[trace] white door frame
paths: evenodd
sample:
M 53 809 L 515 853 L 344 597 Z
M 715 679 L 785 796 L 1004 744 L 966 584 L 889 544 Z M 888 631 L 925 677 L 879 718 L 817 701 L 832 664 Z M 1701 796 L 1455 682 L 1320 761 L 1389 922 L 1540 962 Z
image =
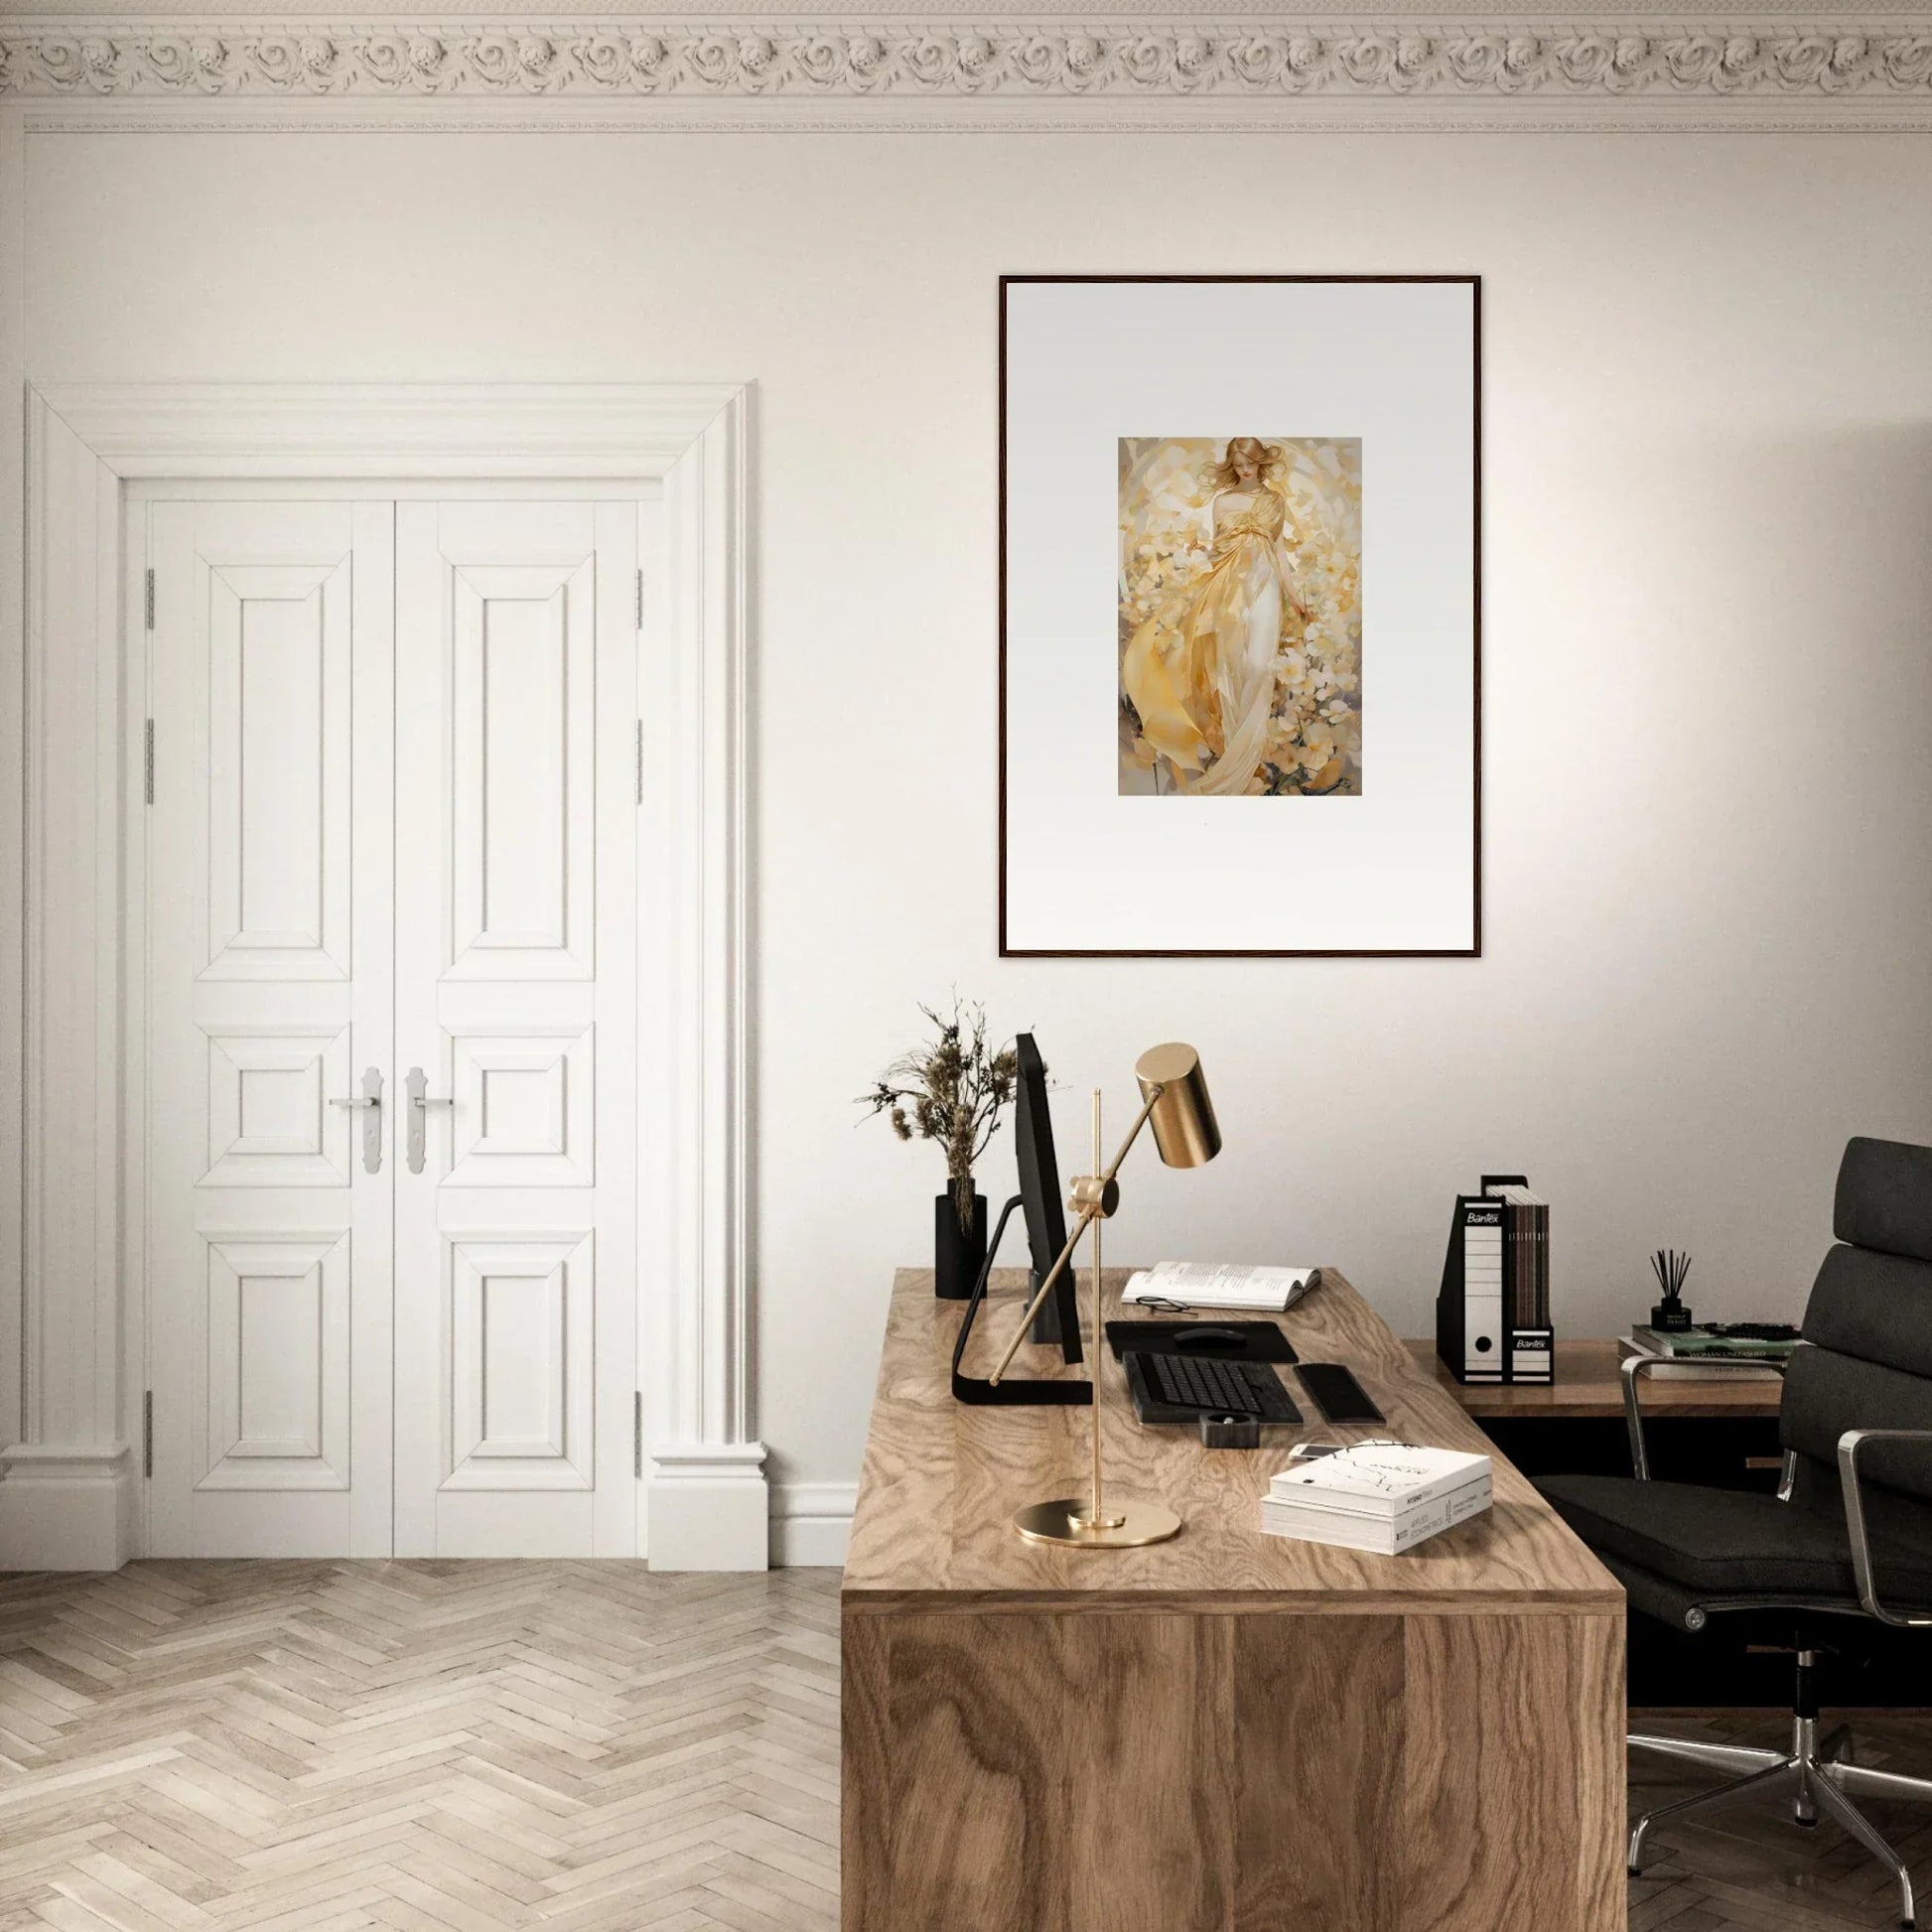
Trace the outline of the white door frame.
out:
M 753 1409 L 747 1136 L 746 802 L 750 385 L 719 383 L 609 385 L 122 384 L 28 386 L 24 661 L 24 1211 L 17 1426 L 0 1431 L 0 1568 L 113 1568 L 140 1551 L 136 1498 L 146 1356 L 139 1069 L 144 1063 L 144 759 L 142 561 L 123 542 L 122 484 L 139 480 L 657 480 L 664 495 L 664 554 L 645 561 L 647 648 L 662 652 L 659 713 L 644 720 L 642 768 L 659 806 L 640 823 L 639 1361 L 648 1461 L 639 1490 L 639 1542 L 658 1569 L 759 1569 L 767 1561 L 767 1489 Z M 12 1418 L 9 1366 L 0 1354 L 0 1426 Z M 0 1308 L 0 1350 L 16 1312 Z

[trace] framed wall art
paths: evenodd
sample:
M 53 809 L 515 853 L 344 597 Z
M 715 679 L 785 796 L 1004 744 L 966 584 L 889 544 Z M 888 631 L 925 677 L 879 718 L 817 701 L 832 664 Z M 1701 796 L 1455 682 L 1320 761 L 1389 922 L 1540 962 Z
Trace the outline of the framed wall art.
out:
M 1479 563 L 1479 277 L 1261 277 L 1009 276 L 1001 281 L 1000 948 L 1004 955 L 1464 955 L 1480 951 Z

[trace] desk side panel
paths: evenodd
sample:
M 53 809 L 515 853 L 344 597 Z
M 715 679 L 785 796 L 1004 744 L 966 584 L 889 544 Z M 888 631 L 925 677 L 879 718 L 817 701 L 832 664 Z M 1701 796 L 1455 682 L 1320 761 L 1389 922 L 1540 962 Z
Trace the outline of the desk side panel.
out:
M 1622 1925 L 1621 1618 L 1110 1614 L 846 1617 L 845 1932 L 1611 1932 Z
M 1403 1763 L 1404 1932 L 1551 1932 L 1558 1926 L 1589 1932 L 1621 1932 L 1625 1922 L 1624 1618 L 1612 1615 L 1557 1617 L 1411 1617 L 1405 1621 L 1407 1749 Z
M 1399 1616 L 1242 1616 L 1223 1619 L 1231 1632 L 1236 1709 L 1229 1735 L 1235 1777 L 1236 1932 L 1387 1932 L 1402 1922 L 1402 1765 L 1406 1731 L 1404 1620 Z
M 845 1617 L 843 1646 L 848 1674 L 857 1666 L 866 1714 L 845 1720 L 842 1932 L 1069 1931 L 1067 1666 L 1061 1618 L 988 1619 L 966 1616 L 871 1618 Z

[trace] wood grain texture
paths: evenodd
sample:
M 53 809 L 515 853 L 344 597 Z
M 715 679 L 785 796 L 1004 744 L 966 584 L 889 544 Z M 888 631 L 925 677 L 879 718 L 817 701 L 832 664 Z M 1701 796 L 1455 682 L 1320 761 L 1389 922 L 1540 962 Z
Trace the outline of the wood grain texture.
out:
M 891 1808 L 871 1798 L 866 1785 L 890 1759 L 890 1712 L 888 1706 L 888 1624 L 878 1619 L 851 1619 L 843 1624 L 841 1650 L 841 1798 L 842 1802 L 841 1866 L 842 1895 L 851 1902 L 844 1915 L 845 1932 L 893 1932 L 878 1911 L 867 1912 L 867 1900 L 880 1901 L 878 1887 L 866 1884 L 867 1871 L 892 1868 Z
M 1035 1617 L 983 1612 L 847 1618 L 847 1697 L 861 1656 L 885 1674 L 888 1725 L 862 1727 L 866 1761 L 847 1765 L 846 1932 L 1612 1932 L 1623 1924 L 1620 1618 L 1598 1615 L 1362 1617 L 1096 1612 Z
M 1402 1759 L 1406 1737 L 1404 1621 L 1394 1617 L 1335 1618 L 1263 1615 L 1231 1620 L 1240 1711 L 1231 1738 L 1237 1781 L 1237 1920 L 1244 1932 L 1379 1932 L 1399 1923 L 1401 1899 Z M 1294 1829 L 1287 1829 L 1282 1794 L 1292 1794 Z
M 896 1932 L 953 1932 L 953 1928 L 1024 1926 L 1043 1932 L 1065 1932 L 1068 1922 L 1065 1845 L 1057 1828 L 1064 1815 L 1066 1679 L 1056 1620 L 1017 1619 L 991 1634 L 981 1618 L 907 1618 L 889 1625 L 887 1699 L 892 1731 L 886 1781 L 867 1790 L 891 1805 L 889 1884 L 878 1922 Z
M 1011 1513 L 1028 1501 L 1078 1492 L 1086 1468 L 1088 1409 L 971 1408 L 952 1400 L 948 1364 L 962 1305 L 934 1302 L 929 1272 L 904 1270 L 896 1278 L 842 1596 L 850 1614 L 935 1607 L 1054 1608 L 1072 1595 L 1097 1608 L 1293 1608 L 1320 1614 L 1402 1613 L 1418 1609 L 1621 1610 L 1621 1589 L 1520 1473 L 1496 1455 L 1493 1509 L 1398 1559 L 1262 1536 L 1257 1530 L 1259 1498 L 1295 1442 L 1392 1434 L 1410 1441 L 1496 1454 L 1481 1431 L 1337 1273 L 1282 1321 L 1302 1359 L 1346 1361 L 1389 1419 L 1386 1428 L 1276 1430 L 1262 1451 L 1209 1451 L 1185 1431 L 1141 1427 L 1110 1351 L 1104 1364 L 1101 1411 L 1108 1481 L 1120 1491 L 1166 1501 L 1186 1525 L 1177 1540 L 1143 1551 L 1098 1553 L 1026 1544 L 1009 1529 Z M 985 1373 L 1018 1317 L 1024 1275 L 1000 1270 L 968 1365 Z M 1015 1372 L 1084 1377 L 1057 1362 L 1026 1349 Z M 1115 1316 L 1126 1271 L 1109 1271 L 1108 1318 Z
M 1550 1932 L 1554 1927 L 1608 1928 L 1623 1922 L 1617 1834 L 1607 1826 L 1623 1817 L 1623 1620 L 1619 1617 L 1412 1617 L 1405 1628 L 1407 1746 L 1403 1758 L 1404 1932 Z
M 1113 1932 L 1167 1932 L 1192 1921 L 1215 1926 L 1227 1922 L 1236 1872 L 1234 1771 L 1230 1747 L 1234 1694 L 1230 1619 L 1167 1614 L 1104 1615 L 1046 1618 L 1059 1640 L 1065 1690 L 1058 1743 L 1066 1798 L 1061 1855 L 1070 1865 L 1069 1914 L 1073 1927 L 1108 1927 Z M 1011 1620 L 994 1620 L 996 1642 Z
M 1555 1342 L 1555 1382 L 1547 1386 L 1459 1385 L 1437 1355 L 1434 1340 L 1413 1338 L 1406 1344 L 1423 1370 L 1469 1415 L 1477 1418 L 1621 1419 L 1624 1413 L 1618 1343 L 1613 1339 L 1582 1338 Z M 1732 1374 L 1699 1381 L 1652 1374 L 1644 1379 L 1640 1394 L 1645 1417 L 1712 1418 L 1776 1417 L 1783 1385 Z

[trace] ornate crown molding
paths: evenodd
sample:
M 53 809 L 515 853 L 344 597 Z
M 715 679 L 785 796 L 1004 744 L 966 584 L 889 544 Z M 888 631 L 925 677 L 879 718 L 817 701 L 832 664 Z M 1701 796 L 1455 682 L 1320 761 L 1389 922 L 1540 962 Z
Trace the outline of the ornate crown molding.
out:
M 453 102 L 662 103 L 668 108 L 747 109 L 757 104 L 937 103 L 959 109 L 1015 104 L 1273 110 L 1355 103 L 1582 110 L 1600 125 L 1631 104 L 1692 111 L 1699 124 L 1767 124 L 1761 107 L 1792 107 L 1800 120 L 1891 126 L 1932 125 L 1932 20 L 1717 27 L 1564 23 L 1522 26 L 1179 19 L 1048 24 L 939 21 L 832 26 L 787 22 L 511 21 L 265 24 L 217 19 L 165 24 L 52 17 L 0 23 L 0 95 L 76 102 Z

